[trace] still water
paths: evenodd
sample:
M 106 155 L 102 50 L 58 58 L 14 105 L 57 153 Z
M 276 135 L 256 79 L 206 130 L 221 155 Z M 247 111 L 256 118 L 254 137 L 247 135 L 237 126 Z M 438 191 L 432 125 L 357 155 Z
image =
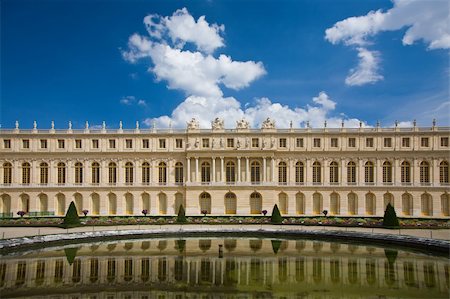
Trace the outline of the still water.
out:
M 448 258 L 398 249 L 333 242 L 306 240 L 281 240 L 241 238 L 233 239 L 226 238 L 198 239 L 152 239 L 104 242 L 57 247 L 2 256 L 0 260 L 0 298 L 125 299 L 218 298 L 449 298 L 450 262 Z

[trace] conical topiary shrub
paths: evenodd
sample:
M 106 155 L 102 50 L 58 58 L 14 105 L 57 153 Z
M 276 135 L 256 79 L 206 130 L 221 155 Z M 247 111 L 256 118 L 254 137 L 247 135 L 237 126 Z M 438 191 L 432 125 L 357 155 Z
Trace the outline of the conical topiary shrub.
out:
M 388 204 L 385 211 L 383 221 L 383 227 L 388 228 L 398 228 L 399 226 L 399 222 L 394 208 L 389 202 Z
M 271 240 L 273 252 L 276 254 L 277 254 L 281 246 L 282 242 L 281 240 Z
M 271 219 L 271 223 L 276 224 L 281 224 L 283 220 L 283 219 L 279 210 L 276 204 L 275 204 L 272 212 Z
M 64 221 L 62 225 L 64 228 L 68 228 L 80 226 L 81 224 L 76 207 L 73 201 L 70 204 L 64 219 Z
M 186 223 L 187 221 L 185 213 L 185 210 L 182 204 L 179 209 L 176 221 L 178 223 Z

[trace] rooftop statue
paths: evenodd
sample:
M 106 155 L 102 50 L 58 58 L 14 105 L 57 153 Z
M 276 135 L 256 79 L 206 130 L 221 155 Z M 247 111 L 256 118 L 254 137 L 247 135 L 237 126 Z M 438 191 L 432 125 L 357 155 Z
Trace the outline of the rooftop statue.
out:
M 275 129 L 275 120 L 272 120 L 268 117 L 267 119 L 263 121 L 261 128 L 262 129 Z
M 212 128 L 214 130 L 223 130 L 224 128 L 224 120 L 217 117 L 211 122 Z
M 190 130 L 198 130 L 199 128 L 199 121 L 194 118 L 193 118 L 188 122 L 187 123 L 187 129 Z
M 240 119 L 242 120 L 236 121 L 236 129 L 249 129 L 249 122 L 244 118 Z

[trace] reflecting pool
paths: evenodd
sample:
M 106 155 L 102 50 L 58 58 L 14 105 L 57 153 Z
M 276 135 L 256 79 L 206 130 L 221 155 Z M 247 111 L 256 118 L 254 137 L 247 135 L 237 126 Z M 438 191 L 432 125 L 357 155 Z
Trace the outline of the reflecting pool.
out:
M 281 240 L 242 238 L 233 239 L 227 238 L 191 239 L 147 239 L 92 243 L 50 248 L 2 256 L 0 262 L 0 298 L 134 299 L 207 298 L 411 298 L 449 298 L 449 279 L 450 262 L 448 258 L 394 248 L 310 240 Z

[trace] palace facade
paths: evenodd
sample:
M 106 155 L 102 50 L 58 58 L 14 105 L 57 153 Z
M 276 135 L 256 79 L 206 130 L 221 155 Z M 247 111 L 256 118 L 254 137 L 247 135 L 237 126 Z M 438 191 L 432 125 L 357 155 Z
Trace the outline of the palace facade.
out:
M 415 127 L 407 128 L 383 128 L 378 125 L 373 128 L 332 128 L 276 129 L 273 121 L 267 119 L 260 129 L 251 129 L 245 120 L 238 121 L 235 129 L 224 129 L 222 119 L 213 120 L 211 129 L 201 129 L 194 118 L 184 130 L 140 129 L 138 125 L 133 129 L 107 129 L 104 123 L 102 128 L 92 129 L 87 123 L 84 130 L 69 129 L 55 130 L 53 123 L 50 129 L 38 129 L 36 123 L 31 131 L 20 129 L 17 122 L 15 129 L 0 129 L 0 212 L 2 217 L 17 217 L 18 210 L 33 216 L 64 215 L 71 201 L 75 201 L 78 211 L 88 210 L 89 215 L 141 215 L 144 209 L 151 215 L 176 215 L 181 204 L 185 207 L 187 215 L 250 215 L 261 214 L 264 209 L 270 212 L 276 203 L 284 216 L 319 215 L 326 209 L 330 215 L 382 216 L 387 203 L 392 203 L 400 217 L 450 218 L 449 151 L 450 128 L 435 126 L 424 128 Z

